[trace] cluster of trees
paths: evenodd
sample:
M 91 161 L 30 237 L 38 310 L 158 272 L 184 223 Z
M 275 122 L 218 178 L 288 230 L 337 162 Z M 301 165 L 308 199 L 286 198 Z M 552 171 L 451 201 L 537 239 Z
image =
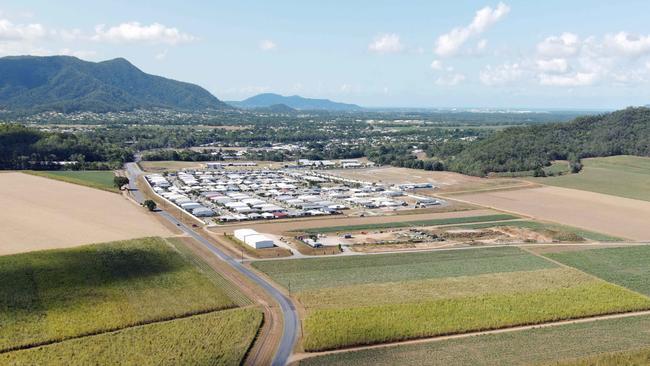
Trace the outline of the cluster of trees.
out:
M 66 133 L 46 132 L 16 124 L 0 124 L 0 169 L 59 169 L 63 167 L 71 169 L 114 169 L 121 166 L 124 162 L 134 159 L 131 151 L 117 145 L 90 138 L 86 136 Z M 76 162 L 73 164 L 64 164 L 60 162 Z
M 217 154 L 213 155 L 208 152 L 201 152 L 188 149 L 179 150 L 171 149 L 169 150 L 159 150 L 147 152 L 142 155 L 142 160 L 153 161 L 165 161 L 169 160 L 174 161 L 219 161 L 223 160 L 221 154 Z
M 382 145 L 375 147 L 369 147 L 364 151 L 368 159 L 378 164 L 417 169 L 421 169 L 431 171 L 440 171 L 445 169 L 444 165 L 441 161 L 429 159 L 419 160 L 416 156 L 412 154 L 412 145 L 401 143 L 394 143 L 396 144 Z

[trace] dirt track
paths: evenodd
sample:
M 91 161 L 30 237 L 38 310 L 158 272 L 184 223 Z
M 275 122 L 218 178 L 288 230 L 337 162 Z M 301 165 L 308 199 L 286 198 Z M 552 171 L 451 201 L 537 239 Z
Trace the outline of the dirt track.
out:
M 150 236 L 165 236 L 173 234 L 144 210 L 137 207 L 120 195 L 95 189 L 30 175 L 12 172 L 0 175 L 0 251 L 0 255 L 10 254 L 37 250 L 69 247 L 86 244 Z
M 572 226 L 619 237 L 642 241 L 650 240 L 650 227 L 648 219 L 650 218 L 650 202 L 643 201 L 590 192 L 557 187 L 542 187 L 526 189 L 488 192 L 455 196 L 455 198 L 479 205 L 525 215 L 544 220 Z

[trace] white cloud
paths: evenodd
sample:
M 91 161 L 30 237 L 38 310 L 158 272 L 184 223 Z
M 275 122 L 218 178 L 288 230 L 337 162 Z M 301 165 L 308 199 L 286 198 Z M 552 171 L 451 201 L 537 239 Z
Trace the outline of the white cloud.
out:
M 14 24 L 10 21 L 6 19 L 0 19 L 0 41 L 32 41 L 46 36 L 47 32 L 44 26 L 40 24 L 28 24 L 24 25 L 20 24 Z
M 439 77 L 436 81 L 436 84 L 442 86 L 455 86 L 459 84 L 465 80 L 466 76 L 463 74 L 458 73 L 454 73 L 454 74 L 447 75 Z
M 524 71 L 521 65 L 517 63 L 510 64 L 506 63 L 497 67 L 486 66 L 486 68 L 480 72 L 479 78 L 482 83 L 489 86 L 500 85 L 504 85 L 518 81 L 522 78 Z
M 167 58 L 168 50 L 166 49 L 162 51 L 156 54 L 154 57 L 156 60 L 161 61 Z
M 402 51 L 405 48 L 402 44 L 398 35 L 393 33 L 388 34 L 383 34 L 376 37 L 373 42 L 368 45 L 368 50 L 379 53 L 394 53 Z
M 650 53 L 650 35 L 636 35 L 625 32 L 617 32 L 619 33 L 606 35 L 604 41 L 604 45 L 610 49 L 621 53 L 622 54 L 632 56 L 638 56 L 644 54 Z
M 263 50 L 264 51 L 269 51 L 274 50 L 277 48 L 277 44 L 274 42 L 270 40 L 261 40 L 259 44 L 259 49 Z
M 568 61 L 563 58 L 555 58 L 551 59 L 541 59 L 536 61 L 537 68 L 542 72 L 563 73 L 567 72 L 569 69 Z
M 580 40 L 578 36 L 572 33 L 566 32 L 558 36 L 549 36 L 537 45 L 537 52 L 541 55 L 547 57 L 560 57 L 573 56 L 578 52 L 580 45 Z
M 483 52 L 487 47 L 488 42 L 486 39 L 482 39 L 477 43 L 477 47 L 476 48 L 478 52 Z
M 90 60 L 94 59 L 97 55 L 97 52 L 93 51 L 81 50 L 73 50 L 68 48 L 64 48 L 59 50 L 56 54 L 63 55 L 73 56 L 82 59 L 86 60 Z
M 539 75 L 539 81 L 541 85 L 552 86 L 572 87 L 573 86 L 587 86 L 592 85 L 596 82 L 598 77 L 596 73 L 592 73 L 577 72 L 569 75 L 555 75 L 543 74 L 545 73 Z
M 173 45 L 195 41 L 197 38 L 192 35 L 182 32 L 176 28 L 168 27 L 159 23 L 153 23 L 149 25 L 143 25 L 137 22 L 124 23 L 108 28 L 104 25 L 99 25 L 95 27 L 95 33 L 90 39 L 97 41 L 105 41 L 117 43 L 136 43 L 141 42 L 157 44 L 163 43 Z
M 443 65 L 442 61 L 436 59 L 435 61 L 434 59 L 430 65 L 431 69 L 438 71 L 443 69 Z
M 440 56 L 451 56 L 457 53 L 463 44 L 472 37 L 479 35 L 486 31 L 487 29 L 500 20 L 509 13 L 510 7 L 503 3 L 499 3 L 496 8 L 485 7 L 477 11 L 471 23 L 464 27 L 458 27 L 453 29 L 449 32 L 438 37 L 434 51 Z

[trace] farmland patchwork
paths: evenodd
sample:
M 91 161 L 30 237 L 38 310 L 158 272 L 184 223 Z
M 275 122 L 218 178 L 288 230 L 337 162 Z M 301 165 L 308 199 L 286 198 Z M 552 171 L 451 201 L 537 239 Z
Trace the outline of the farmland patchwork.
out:
M 260 262 L 253 264 L 291 290 L 306 312 L 303 346 L 308 351 L 319 351 L 344 347 L 499 328 L 650 308 L 650 299 L 642 295 L 603 281 L 573 269 L 564 268 L 516 248 L 510 247 L 436 252 L 339 258 L 335 261 L 327 259 Z

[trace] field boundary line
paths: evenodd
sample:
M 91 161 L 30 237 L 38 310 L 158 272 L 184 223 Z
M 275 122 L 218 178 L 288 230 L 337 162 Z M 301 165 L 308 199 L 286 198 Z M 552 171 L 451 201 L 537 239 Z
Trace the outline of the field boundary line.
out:
M 433 343 L 448 340 L 460 339 L 486 335 L 498 334 L 522 331 L 543 328 L 547 328 L 565 325 L 588 323 L 597 321 L 650 315 L 650 310 L 627 312 L 564 320 L 537 324 L 512 327 L 490 330 L 424 338 L 393 342 L 363 346 L 353 347 L 327 351 L 295 353 L 289 361 L 289 364 L 295 364 L 299 361 L 311 358 L 328 355 L 335 354 L 393 347 L 404 345 Z

